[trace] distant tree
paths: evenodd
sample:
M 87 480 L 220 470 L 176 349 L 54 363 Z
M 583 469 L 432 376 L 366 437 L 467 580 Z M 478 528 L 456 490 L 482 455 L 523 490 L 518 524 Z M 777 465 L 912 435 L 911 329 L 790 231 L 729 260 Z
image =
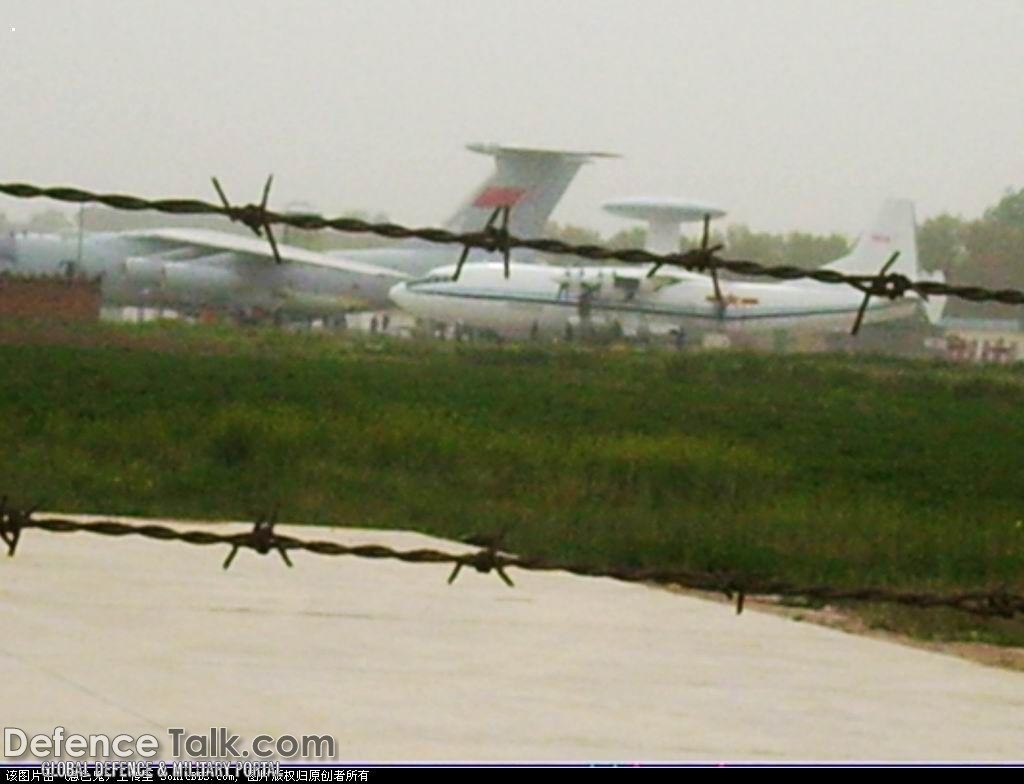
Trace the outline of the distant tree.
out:
M 723 242 L 725 246 L 724 253 L 727 257 L 752 260 L 765 265 L 779 265 L 784 263 L 783 252 L 783 242 L 779 236 L 763 232 L 756 232 L 741 224 L 732 224 L 726 230 Z M 716 236 L 715 242 L 719 241 Z
M 850 241 L 846 237 L 837 234 L 821 235 L 816 235 L 800 232 L 790 232 L 784 238 L 783 256 L 788 264 L 806 268 L 816 268 L 847 255 L 851 249 Z
M 764 232 L 756 232 L 741 224 L 735 224 L 728 227 L 724 241 L 726 247 L 725 254 L 731 257 L 753 260 L 765 265 L 789 265 L 812 269 L 835 260 L 850 252 L 850 243 L 846 237 L 837 234 L 819 235 L 802 232 L 790 232 L 786 234 L 775 234 Z
M 604 241 L 599 231 L 570 224 L 559 224 L 555 222 L 549 222 L 544 233 L 545 237 L 562 241 L 574 245 L 603 245 Z M 541 254 L 546 261 L 553 264 L 579 264 L 580 258 L 561 254 Z
M 1017 191 L 1008 189 L 1001 200 L 995 205 L 986 210 L 983 220 L 1024 229 L 1024 189 Z
M 964 234 L 964 243 L 968 259 L 964 272 L 969 273 L 970 282 L 988 286 L 1024 286 L 1024 225 L 1018 226 L 1005 222 L 984 218 L 967 224 Z
M 918 247 L 921 264 L 925 270 L 942 270 L 950 282 L 996 289 L 1007 288 L 1024 289 L 1024 190 L 1008 189 L 997 203 L 989 207 L 977 220 L 965 220 L 957 216 L 942 214 L 926 220 L 918 229 Z M 973 303 L 957 298 L 949 298 L 944 315 L 955 317 L 1022 319 L 1024 313 L 1019 307 L 989 303 Z
M 613 235 L 607 240 L 606 245 L 612 248 L 619 249 L 629 249 L 644 248 L 646 244 L 646 229 L 641 226 L 636 226 L 631 228 L 622 230 Z
M 839 234 L 819 235 L 802 232 L 791 232 L 787 234 L 776 234 L 754 231 L 742 224 L 733 224 L 723 231 L 713 228 L 709 241 L 711 245 L 724 245 L 724 256 L 753 260 L 766 265 L 794 265 L 806 268 L 815 268 L 850 253 L 850 241 Z M 546 235 L 575 244 L 601 244 L 616 249 L 643 248 L 646 242 L 646 227 L 636 226 L 619 231 L 604 241 L 598 231 L 578 226 L 549 223 Z M 700 244 L 700 231 L 697 227 L 681 237 L 680 250 L 695 247 Z M 553 257 L 548 260 L 556 264 L 558 259 Z
M 549 222 L 545 232 L 545 236 L 575 245 L 596 244 L 602 244 L 603 240 L 599 231 L 570 224 L 559 224 L 555 222 Z
M 941 270 L 948 276 L 956 274 L 968 262 L 968 253 L 965 244 L 965 234 L 967 230 L 967 223 L 962 218 L 945 213 L 928 219 L 918 228 L 917 239 L 919 259 L 923 269 L 928 271 Z
M 994 289 L 1011 288 L 1024 289 L 1024 227 L 1005 220 L 1006 214 L 994 220 L 990 211 L 981 219 L 964 224 L 962 235 L 965 254 L 964 261 L 954 268 L 951 282 Z M 1021 307 L 988 303 L 972 303 L 952 297 L 946 307 L 945 315 L 963 317 L 1022 319 Z

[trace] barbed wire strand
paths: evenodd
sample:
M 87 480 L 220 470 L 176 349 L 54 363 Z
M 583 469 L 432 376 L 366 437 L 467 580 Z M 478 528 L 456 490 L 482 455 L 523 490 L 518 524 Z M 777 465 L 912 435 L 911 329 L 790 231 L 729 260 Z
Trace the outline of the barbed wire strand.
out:
M 115 209 L 181 215 L 218 215 L 243 224 L 268 240 L 275 262 L 282 261 L 271 226 L 283 225 L 306 230 L 332 230 L 345 233 L 372 234 L 391 239 L 413 239 L 463 246 L 456 278 L 471 248 L 502 252 L 507 278 L 511 249 L 520 248 L 556 255 L 570 255 L 595 261 L 617 261 L 630 264 L 670 265 L 697 272 L 729 271 L 736 274 L 788 280 L 809 279 L 822 283 L 851 285 L 865 294 L 854 333 L 872 296 L 897 299 L 912 291 L 923 297 L 951 296 L 975 302 L 995 302 L 1012 305 L 1024 304 L 1024 292 L 1012 289 L 993 290 L 971 286 L 955 286 L 934 281 L 913 281 L 903 275 L 889 273 L 895 254 L 877 275 L 849 275 L 829 269 L 809 270 L 792 266 L 766 266 L 750 260 L 723 259 L 717 255 L 721 246 L 703 247 L 679 253 L 659 254 L 640 249 L 615 249 L 594 245 L 577 245 L 554 239 L 520 238 L 509 234 L 507 211 L 498 227 L 495 213 L 482 231 L 459 233 L 437 228 L 412 228 L 388 222 L 370 222 L 351 217 L 327 218 L 314 214 L 278 213 L 266 207 L 273 176 L 266 179 L 260 204 L 232 205 L 217 178 L 212 178 L 221 205 L 194 199 L 149 199 L 123 194 L 102 194 L 71 187 L 41 187 L 23 183 L 0 183 L 0 193 L 23 199 L 46 198 L 75 204 L 99 204 Z M 399 560 L 408 563 L 452 563 L 451 583 L 465 565 L 485 573 L 494 571 L 511 587 L 513 582 L 505 570 L 509 567 L 535 571 L 563 571 L 581 576 L 604 577 L 623 581 L 678 585 L 692 589 L 718 592 L 736 598 L 737 612 L 742 612 L 746 595 L 796 597 L 814 601 L 882 602 L 917 607 L 946 607 L 981 616 L 1011 617 L 1024 611 L 1024 596 L 1001 591 L 942 594 L 902 592 L 879 588 L 844 589 L 825 586 L 798 586 L 784 582 L 710 572 L 617 568 L 551 562 L 501 553 L 495 546 L 460 555 L 429 549 L 400 551 L 378 545 L 345 546 L 334 542 L 302 540 L 273 533 L 276 516 L 256 521 L 252 532 L 229 535 L 151 525 L 136 526 L 112 521 L 85 523 L 56 518 L 34 519 L 31 510 L 7 509 L 5 499 L 0 500 L 0 537 L 13 557 L 23 531 L 31 528 L 58 533 L 87 532 L 109 536 L 136 535 L 163 541 L 179 541 L 195 545 L 229 544 L 232 548 L 223 565 L 228 569 L 240 549 L 247 548 L 262 554 L 277 551 L 288 566 L 293 566 L 287 552 L 296 549 L 326 555 Z
M 413 228 L 389 222 L 371 222 L 351 217 L 327 218 L 313 213 L 280 213 L 266 208 L 266 198 L 270 182 L 268 178 L 261 204 L 232 205 L 218 186 L 221 204 L 181 198 L 148 199 L 124 194 L 97 193 L 73 187 L 42 187 L 24 183 L 0 183 L 0 193 L 23 199 L 45 198 L 74 204 L 98 204 L 125 211 L 150 211 L 178 215 L 218 215 L 243 224 L 257 233 L 266 232 L 276 259 L 280 259 L 276 243 L 269 231 L 271 225 L 283 225 L 306 230 L 331 230 L 352 234 L 370 234 L 391 239 L 418 239 L 437 244 L 457 245 L 505 254 L 519 248 L 555 255 L 570 255 L 594 261 L 616 261 L 628 264 L 668 265 L 700 273 L 723 270 L 737 274 L 786 280 L 809 279 L 820 283 L 852 286 L 870 297 L 883 297 L 895 300 L 913 292 L 926 299 L 932 296 L 950 296 L 973 302 L 992 302 L 1010 305 L 1024 305 L 1024 291 L 955 285 L 934 281 L 915 281 L 902 274 L 851 275 L 830 269 L 807 269 L 787 265 L 767 266 L 754 261 L 718 257 L 719 247 L 697 248 L 678 253 L 660 254 L 641 249 L 617 249 L 596 245 L 577 245 L 554 239 L 517 237 L 509 233 L 506 223 L 490 225 L 481 231 L 460 233 L 438 228 Z
M 140 525 L 108 520 L 84 522 L 55 517 L 35 518 L 32 511 L 8 507 L 5 498 L 0 500 L 0 537 L 8 546 L 8 556 L 14 556 L 23 532 L 32 529 L 56 533 L 88 533 L 111 537 L 137 536 L 160 541 L 175 541 L 197 546 L 228 545 L 232 548 L 222 567 L 229 568 L 239 550 L 248 549 L 264 555 L 277 551 L 289 567 L 293 566 L 287 552 L 295 550 L 326 556 L 342 556 L 395 561 L 404 563 L 453 565 L 448 582 L 453 583 L 465 566 L 482 573 L 495 572 L 510 588 L 515 585 L 506 571 L 511 568 L 535 572 L 559 571 L 583 577 L 608 578 L 623 582 L 655 584 L 718 593 L 735 600 L 737 614 L 741 613 L 747 596 L 801 599 L 811 602 L 845 602 L 890 604 L 916 608 L 947 608 L 982 617 L 1012 618 L 1024 612 L 1024 596 L 1003 590 L 944 593 L 899 591 L 878 587 L 849 588 L 819 585 L 801 586 L 785 581 L 731 573 L 668 569 L 617 567 L 593 564 L 567 563 L 502 552 L 498 537 L 483 548 L 470 553 L 453 553 L 429 548 L 400 550 L 377 544 L 347 545 L 332 541 L 312 541 L 275 533 L 276 514 L 255 521 L 252 531 L 227 534 L 195 529 L 182 529 L 153 524 Z

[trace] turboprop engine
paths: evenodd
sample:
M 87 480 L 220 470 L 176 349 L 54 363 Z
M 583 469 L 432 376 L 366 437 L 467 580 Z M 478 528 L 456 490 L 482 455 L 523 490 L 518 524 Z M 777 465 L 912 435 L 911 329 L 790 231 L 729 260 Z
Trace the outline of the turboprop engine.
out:
M 170 263 L 192 261 L 201 263 L 210 261 L 225 260 L 230 254 L 214 254 L 204 253 L 200 248 L 186 247 L 152 255 L 127 257 L 121 264 L 118 271 L 123 282 L 140 289 L 155 289 L 163 286 L 166 266 Z
M 167 295 L 175 299 L 230 299 L 242 292 L 246 285 L 246 279 L 232 267 L 214 263 L 214 257 L 207 257 L 198 262 L 170 262 L 163 265 L 162 286 Z M 233 254 L 221 254 L 230 258 Z
M 298 290 L 292 287 L 282 287 L 275 290 L 274 295 L 274 309 L 289 316 L 310 318 L 315 317 L 331 317 L 343 315 L 364 306 L 364 301 L 356 297 L 349 297 L 339 294 L 320 293 Z
M 126 282 L 134 286 L 147 289 L 158 287 L 162 284 L 165 262 L 159 259 L 150 257 L 129 257 L 123 261 L 121 270 Z

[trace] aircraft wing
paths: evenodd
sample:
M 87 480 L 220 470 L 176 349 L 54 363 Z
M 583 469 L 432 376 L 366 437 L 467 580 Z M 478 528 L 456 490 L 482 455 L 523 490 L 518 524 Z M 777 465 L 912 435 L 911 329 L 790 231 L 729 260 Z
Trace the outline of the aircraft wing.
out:
M 208 249 L 212 251 L 229 252 L 252 259 L 256 263 L 276 263 L 269 242 L 263 239 L 203 229 L 169 228 L 127 232 L 126 235 L 145 240 L 156 240 L 170 245 Z M 291 246 L 278 243 L 279 256 L 283 262 L 331 269 L 363 275 L 394 279 L 396 283 L 411 277 L 403 272 Z

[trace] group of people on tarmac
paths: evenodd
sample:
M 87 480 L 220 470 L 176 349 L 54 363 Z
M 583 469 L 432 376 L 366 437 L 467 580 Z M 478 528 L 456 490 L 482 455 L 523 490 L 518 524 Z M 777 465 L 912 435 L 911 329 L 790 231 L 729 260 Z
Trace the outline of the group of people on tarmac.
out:
M 370 324 L 370 334 L 376 334 L 379 332 L 387 332 L 390 325 L 390 315 L 385 312 L 379 316 L 375 314 L 371 317 Z

